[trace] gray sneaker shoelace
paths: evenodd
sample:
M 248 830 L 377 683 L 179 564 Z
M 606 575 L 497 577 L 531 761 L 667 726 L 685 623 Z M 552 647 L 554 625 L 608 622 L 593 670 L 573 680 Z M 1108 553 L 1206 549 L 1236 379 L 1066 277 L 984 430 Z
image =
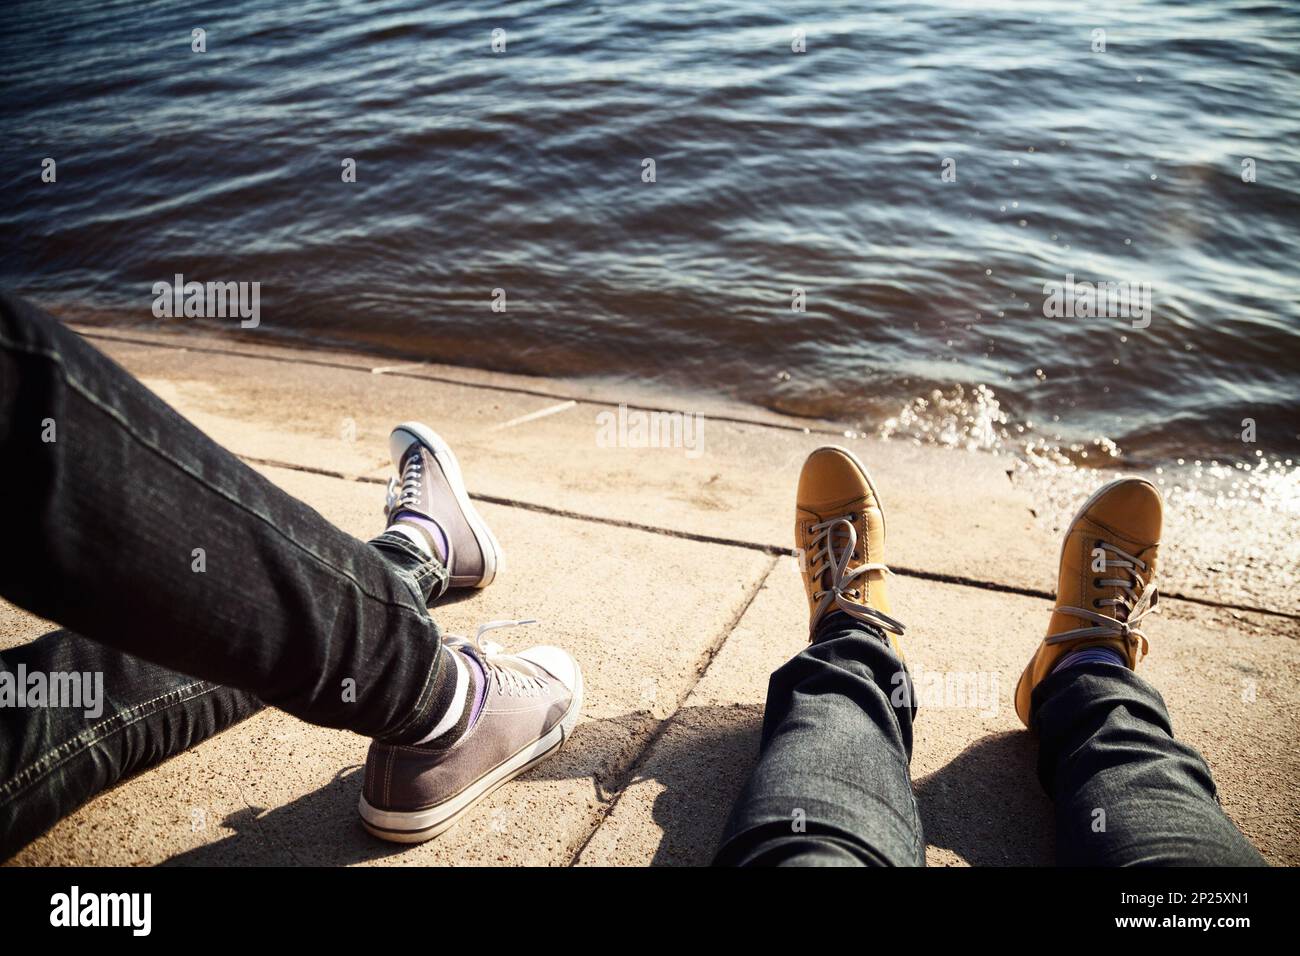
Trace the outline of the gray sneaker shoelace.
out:
M 1094 625 L 1074 629 L 1046 638 L 1046 644 L 1056 644 L 1077 639 L 1094 637 L 1118 639 L 1130 644 L 1136 641 L 1141 641 L 1141 656 L 1145 656 L 1150 648 L 1145 634 L 1135 626 L 1149 614 L 1158 612 L 1158 591 L 1153 579 L 1144 582 L 1139 572 L 1147 572 L 1147 563 L 1109 542 L 1099 541 L 1098 546 L 1115 557 L 1107 556 L 1103 566 L 1107 569 L 1116 569 L 1124 573 L 1125 577 L 1097 578 L 1096 586 L 1119 588 L 1122 593 L 1118 597 L 1093 601 L 1094 607 L 1111 606 L 1116 614 L 1110 615 L 1093 610 L 1069 606 L 1057 606 L 1054 611 L 1088 621 Z
M 820 582 L 827 571 L 831 571 L 830 587 L 814 591 L 813 598 L 818 602 L 811 619 L 818 622 L 832 606 L 861 621 L 901 636 L 905 629 L 902 623 L 865 603 L 866 580 L 852 586 L 863 575 L 876 571 L 887 574 L 893 573 L 882 563 L 864 563 L 854 568 L 849 567 L 856 551 L 858 536 L 850 515 L 831 519 L 812 525 L 810 529 L 813 533 L 811 553 L 808 560 L 811 567 L 811 576 Z M 837 551 L 836 544 L 841 539 L 847 546 Z
M 489 621 L 479 626 L 473 639 L 462 635 L 448 634 L 445 639 L 447 643 L 474 654 L 486 670 L 496 674 L 498 694 L 513 696 L 535 696 L 550 692 L 549 685 L 518 665 L 516 658 L 505 653 L 501 645 L 483 639 L 484 634 L 493 630 L 536 623 L 535 619 Z
M 408 455 L 402 469 L 400 483 L 398 478 L 390 477 L 387 488 L 385 507 L 385 514 L 390 515 L 402 509 L 420 510 L 422 489 L 423 455 L 416 451 Z

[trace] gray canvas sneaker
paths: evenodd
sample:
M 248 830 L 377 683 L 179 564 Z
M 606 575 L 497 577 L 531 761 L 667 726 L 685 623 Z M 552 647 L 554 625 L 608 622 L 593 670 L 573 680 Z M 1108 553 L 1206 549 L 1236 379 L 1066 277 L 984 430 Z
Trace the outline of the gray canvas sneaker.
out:
M 390 479 L 385 512 L 390 524 L 399 512 L 411 512 L 434 520 L 447 536 L 449 581 L 451 587 L 487 587 L 503 567 L 504 558 L 500 545 L 470 500 L 457 459 L 446 442 L 429 427 L 417 422 L 406 422 L 396 427 L 390 435 L 390 453 L 401 479 Z
M 576 725 L 584 692 L 581 672 L 575 660 L 562 649 L 546 646 L 532 647 L 516 655 L 505 655 L 497 645 L 481 642 L 482 631 L 511 622 L 500 622 L 481 627 L 477 641 L 448 636 L 446 643 L 451 652 L 472 655 L 482 664 L 487 680 L 482 708 L 464 736 L 447 750 L 372 743 L 368 753 L 359 810 L 364 827 L 375 836 L 395 842 L 421 843 L 442 833 L 477 802 L 559 750 Z

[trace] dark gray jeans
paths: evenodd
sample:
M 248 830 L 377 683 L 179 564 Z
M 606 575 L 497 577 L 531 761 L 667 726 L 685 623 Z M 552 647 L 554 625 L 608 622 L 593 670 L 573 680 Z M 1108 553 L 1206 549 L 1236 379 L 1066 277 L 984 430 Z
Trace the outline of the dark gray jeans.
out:
M 0 672 L 102 674 L 102 712 L 87 718 L 84 707 L 0 707 L 0 860 L 12 853 L 94 795 L 129 775 L 186 749 L 270 704 L 311 722 L 392 740 L 420 730 L 444 651 L 426 605 L 447 587 L 446 568 L 423 557 L 404 537 L 385 534 L 367 544 L 349 536 L 222 449 L 82 338 L 25 302 L 0 293 L 0 596 L 67 627 L 0 655 Z
M 840 613 L 823 620 L 813 644 L 773 674 L 770 682 L 758 762 L 727 823 L 716 863 L 724 865 L 925 865 L 925 843 L 909 774 L 915 706 L 907 671 L 881 633 Z M 1034 723 L 1040 745 L 1039 778 L 1056 807 L 1057 855 L 1059 864 L 1090 866 L 1157 865 L 1263 865 L 1264 861 L 1221 810 L 1209 769 L 1196 751 L 1174 739 L 1164 702 L 1156 690 L 1126 667 L 1087 663 L 1050 676 L 1034 692 Z M 1104 828 L 1097 827 L 1099 809 L 1105 812 Z

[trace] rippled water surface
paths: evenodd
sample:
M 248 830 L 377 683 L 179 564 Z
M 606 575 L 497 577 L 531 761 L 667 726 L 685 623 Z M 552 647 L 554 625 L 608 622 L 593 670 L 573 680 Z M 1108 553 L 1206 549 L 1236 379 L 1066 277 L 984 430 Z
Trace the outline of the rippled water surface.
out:
M 729 395 L 784 411 L 832 418 L 868 431 L 1091 462 L 1285 461 L 1300 451 L 1300 7 L 1263 2 L 790 3 L 495 3 L 6 3 L 1 12 L 0 281 L 70 313 L 92 307 L 151 322 L 152 283 L 172 278 L 261 282 L 262 334 L 471 365 L 549 374 L 598 375 Z M 1151 283 L 1151 320 L 1045 317 L 1044 284 L 1066 278 Z M 57 183 L 41 183 L 42 158 L 57 159 Z M 357 160 L 357 183 L 341 182 L 342 159 Z M 192 29 L 206 30 L 207 53 L 191 51 Z M 1256 421 L 1257 443 L 1242 442 L 1244 418 Z M 506 311 L 492 311 L 493 289 L 505 290 Z M 805 31 L 806 53 L 791 51 L 795 29 Z M 505 52 L 491 50 L 494 29 L 505 30 Z M 643 182 L 644 159 L 655 160 L 655 183 Z M 791 310 L 795 288 L 805 293 L 806 311 Z

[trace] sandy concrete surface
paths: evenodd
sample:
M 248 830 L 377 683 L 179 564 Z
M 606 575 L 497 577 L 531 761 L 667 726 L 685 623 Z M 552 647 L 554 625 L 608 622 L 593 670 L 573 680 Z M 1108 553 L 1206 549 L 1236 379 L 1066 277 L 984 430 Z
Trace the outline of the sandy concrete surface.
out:
M 587 677 L 586 712 L 562 754 L 500 790 L 441 838 L 411 849 L 385 845 L 362 832 L 354 813 L 366 740 L 267 711 L 98 797 L 20 853 L 12 864 L 707 864 L 727 811 L 754 759 L 768 673 L 803 646 L 807 615 L 790 541 L 794 483 L 803 457 L 821 443 L 847 444 L 869 464 L 888 509 L 895 610 L 909 625 L 909 662 L 915 670 L 980 675 L 981 697 L 922 709 L 912 767 L 933 865 L 1051 863 L 1052 812 L 1034 777 L 1035 745 L 1010 706 L 1015 681 L 1047 622 L 1058 545 L 1041 500 L 1002 457 L 846 436 L 840 428 L 702 398 L 686 410 L 706 416 L 696 449 L 601 447 L 598 417 L 618 408 L 682 408 L 669 397 L 609 383 L 553 381 L 320 350 L 292 349 L 200 335 L 88 329 L 91 339 L 209 434 L 350 533 L 366 539 L 380 528 L 388 429 L 405 418 L 428 421 L 456 447 L 470 486 L 508 553 L 508 568 L 492 588 L 436 608 L 438 622 L 454 633 L 498 617 L 536 617 L 539 625 L 502 633 L 508 646 L 553 642 L 574 651 Z M 1225 809 L 1272 863 L 1300 863 L 1300 758 L 1295 745 L 1300 698 L 1300 633 L 1287 569 L 1244 591 L 1206 589 L 1201 572 L 1171 560 L 1162 580 L 1166 611 L 1150 625 L 1153 652 L 1142 670 L 1167 697 L 1178 734 L 1202 751 L 1213 768 Z M 0 650 L 34 638 L 54 626 L 0 603 Z

